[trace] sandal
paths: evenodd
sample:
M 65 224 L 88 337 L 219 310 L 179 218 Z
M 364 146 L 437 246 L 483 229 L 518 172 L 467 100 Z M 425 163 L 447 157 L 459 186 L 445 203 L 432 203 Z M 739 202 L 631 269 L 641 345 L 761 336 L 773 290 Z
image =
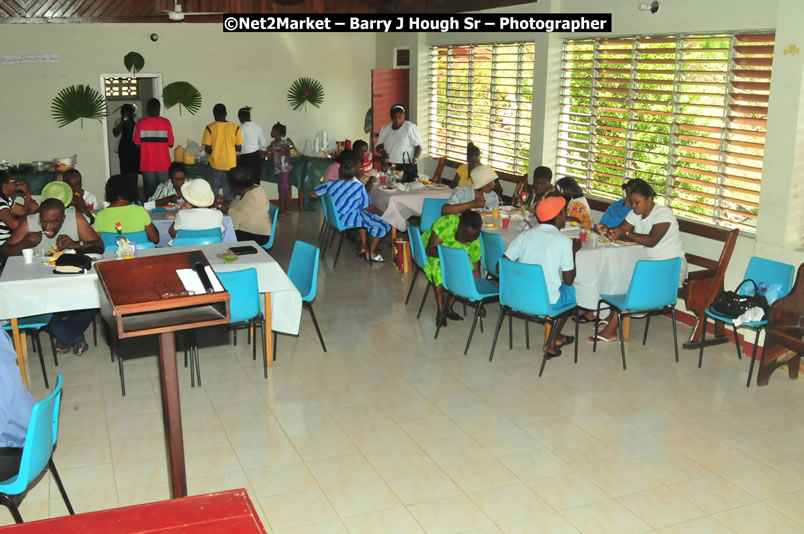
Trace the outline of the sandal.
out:
M 556 348 L 559 349 L 564 346 L 572 344 L 575 340 L 575 336 L 565 336 L 564 342 L 562 343 L 556 343 Z
M 75 344 L 72 348 L 73 353 L 77 356 L 82 356 L 83 353 L 87 350 L 89 346 L 87 342 L 83 340 Z
M 464 318 L 452 310 L 447 310 L 446 314 L 446 318 L 452 320 L 463 320 Z
M 387 261 L 379 254 L 373 257 L 369 257 L 368 254 L 366 255 L 367 261 L 381 263 Z
M 545 351 L 546 355 L 546 359 L 552 359 L 558 357 L 562 355 L 562 351 L 558 348 L 556 353 L 552 353 L 548 351 Z
M 65 346 L 58 342 L 56 342 L 55 348 L 57 353 L 67 353 L 71 351 L 71 347 Z
M 599 334 L 596 336 L 598 344 L 599 343 L 604 343 L 613 342 L 617 340 L 618 339 L 614 338 L 609 339 Z M 591 336 L 587 338 L 587 342 L 590 343 L 594 343 L 595 341 L 595 336 Z

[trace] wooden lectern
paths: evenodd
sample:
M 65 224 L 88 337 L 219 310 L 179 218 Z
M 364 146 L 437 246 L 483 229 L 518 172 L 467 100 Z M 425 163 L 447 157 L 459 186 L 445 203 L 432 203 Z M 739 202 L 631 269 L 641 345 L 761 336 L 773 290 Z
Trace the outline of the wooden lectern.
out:
M 215 293 L 187 294 L 176 270 L 187 269 L 189 256 L 200 251 L 195 251 L 126 260 L 101 262 L 95 265 L 103 290 L 101 294 L 101 314 L 111 321 L 119 339 L 159 334 L 161 382 L 163 413 L 168 451 L 168 462 L 172 498 L 186 497 L 187 489 L 176 357 L 175 331 L 229 323 L 229 294 L 224 291 Z

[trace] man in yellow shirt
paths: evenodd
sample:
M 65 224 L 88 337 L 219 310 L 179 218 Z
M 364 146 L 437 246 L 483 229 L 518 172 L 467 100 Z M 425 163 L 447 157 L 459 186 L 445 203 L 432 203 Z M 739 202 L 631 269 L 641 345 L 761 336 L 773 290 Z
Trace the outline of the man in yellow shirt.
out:
M 227 172 L 236 166 L 236 154 L 241 151 L 243 143 L 242 133 L 239 126 L 226 120 L 227 112 L 224 104 L 218 103 L 213 107 L 214 122 L 206 126 L 203 134 L 202 143 L 209 158 L 209 171 L 207 180 L 216 196 L 222 186 L 224 200 L 230 202 L 233 198 L 227 179 Z

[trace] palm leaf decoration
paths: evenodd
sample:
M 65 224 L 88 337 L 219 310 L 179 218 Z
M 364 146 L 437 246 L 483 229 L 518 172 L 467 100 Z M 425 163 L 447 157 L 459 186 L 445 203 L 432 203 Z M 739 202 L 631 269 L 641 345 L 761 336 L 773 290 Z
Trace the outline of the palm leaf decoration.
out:
M 59 123 L 60 128 L 65 126 L 79 119 L 83 129 L 83 119 L 94 119 L 100 121 L 107 113 L 105 98 L 97 91 L 87 85 L 74 85 L 61 90 L 53 100 L 51 106 L 52 117 Z
M 294 81 L 289 88 L 287 95 L 288 101 L 291 107 L 294 111 L 298 111 L 301 107 L 306 112 L 308 103 L 318 108 L 323 103 L 324 97 L 324 90 L 322 84 L 316 80 L 311 78 L 303 77 Z
M 187 82 L 181 81 L 170 83 L 164 87 L 162 95 L 163 100 L 166 110 L 178 105 L 179 107 L 180 116 L 182 108 L 185 108 L 189 113 L 193 115 L 201 108 L 202 102 L 202 98 L 200 93 L 194 86 Z
M 124 58 L 124 64 L 125 68 L 135 76 L 138 72 L 142 71 L 145 62 L 143 56 L 136 52 L 130 51 Z

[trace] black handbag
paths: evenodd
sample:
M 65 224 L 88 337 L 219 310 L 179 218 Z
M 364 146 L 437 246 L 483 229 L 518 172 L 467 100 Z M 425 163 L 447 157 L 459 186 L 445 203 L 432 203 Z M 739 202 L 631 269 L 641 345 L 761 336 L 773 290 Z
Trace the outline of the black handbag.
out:
M 83 254 L 75 253 L 77 254 L 63 254 L 56 260 L 54 272 L 56 274 L 81 274 L 91 269 L 92 261 L 90 257 Z
M 417 165 L 413 163 L 413 162 L 408 152 L 403 152 L 403 161 L 402 165 L 403 171 L 402 179 L 401 181 L 405 183 L 414 181 L 418 179 L 418 172 Z M 405 161 L 405 156 L 407 156 L 408 162 Z
M 763 320 L 766 317 L 769 310 L 769 306 L 766 297 L 759 294 L 759 288 L 755 281 L 746 278 L 734 291 L 723 291 L 716 296 L 710 308 L 717 313 L 726 317 L 733 318 L 738 317 L 751 308 L 759 307 L 764 310 Z M 754 295 L 743 295 L 739 294 L 740 288 L 749 281 L 754 287 Z

